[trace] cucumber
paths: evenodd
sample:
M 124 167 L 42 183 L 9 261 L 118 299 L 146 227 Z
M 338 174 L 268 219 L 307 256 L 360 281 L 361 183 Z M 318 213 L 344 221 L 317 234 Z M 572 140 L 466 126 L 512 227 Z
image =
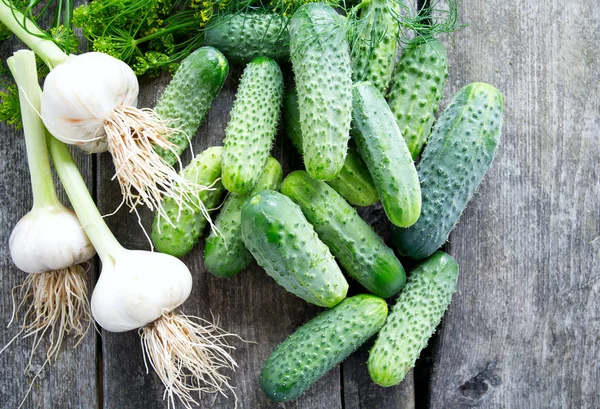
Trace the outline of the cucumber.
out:
M 249 265 L 254 258 L 245 247 L 241 235 L 241 210 L 246 201 L 255 194 L 265 189 L 278 190 L 282 180 L 282 168 L 277 160 L 271 157 L 267 161 L 263 173 L 251 193 L 242 195 L 231 194 L 224 203 L 215 221 L 215 228 L 220 232 L 219 236 L 212 230 L 207 239 L 204 254 L 204 263 L 206 270 L 219 277 L 232 277 Z
M 168 122 L 169 126 L 179 130 L 169 139 L 174 144 L 173 151 L 156 147 L 156 150 L 165 161 L 172 165 L 178 162 L 180 154 L 187 148 L 190 139 L 194 136 L 207 113 L 214 99 L 222 87 L 228 74 L 228 63 L 225 57 L 218 51 L 211 47 L 201 47 L 195 51 L 182 61 L 173 78 L 155 106 L 155 111 L 160 118 Z
M 330 186 L 343 196 L 350 204 L 358 206 L 369 206 L 377 202 L 379 199 L 371 177 L 366 166 L 356 151 L 353 147 L 349 147 L 343 167 L 336 177 L 327 182 Z M 284 99 L 283 116 L 283 120 L 284 130 L 299 153 L 302 155 L 302 135 L 300 127 L 300 119 L 297 94 L 295 88 L 287 93 Z
M 415 223 L 419 217 L 421 206 L 421 194 L 418 176 L 414 163 L 391 112 L 382 94 L 371 83 L 359 83 L 354 86 L 353 93 L 353 129 L 352 134 L 358 151 L 368 168 L 378 192 L 384 210 L 388 218 L 394 225 L 406 227 Z
M 348 284 L 326 245 L 320 241 L 312 226 L 307 221 L 300 208 L 284 195 L 270 190 L 264 190 L 251 198 L 242 209 L 242 237 L 245 245 L 262 268 L 282 286 L 288 291 L 310 303 L 324 307 L 333 307 L 346 297 Z
M 179 257 L 188 253 L 198 241 L 206 225 L 206 219 L 198 209 L 199 203 L 193 203 L 182 208 L 171 198 L 166 198 L 161 205 L 168 216 L 169 220 L 156 214 L 152 226 L 151 239 L 157 251 Z M 224 189 L 219 179 L 221 175 L 221 167 L 222 147 L 212 147 L 199 154 L 180 172 L 184 178 L 205 186 L 212 186 L 213 190 L 203 190 L 198 195 L 198 201 L 203 203 L 207 210 L 216 207 L 220 202 Z
M 429 143 L 425 148 L 418 169 L 419 177 L 421 181 L 423 202 L 422 215 L 416 224 L 407 229 L 395 229 L 392 233 L 393 242 L 401 254 L 416 259 L 422 259 L 434 253 L 446 240 L 490 166 L 499 145 L 503 114 L 503 98 L 501 93 L 491 85 L 480 83 L 471 83 L 460 90 L 454 97 L 451 103 L 441 115 L 433 129 Z
M 416 159 L 421 152 L 429 137 L 437 109 L 442 98 L 444 85 L 448 76 L 448 62 L 445 48 L 440 41 L 432 38 L 425 39 L 419 35 L 405 47 L 395 70 L 389 94 L 387 100 L 413 158 Z
M 383 299 L 370 295 L 362 294 L 348 298 L 332 309 L 322 312 L 298 329 L 276 348 L 266 361 L 259 379 L 261 388 L 270 399 L 276 402 L 284 402 L 297 398 L 320 378 L 346 358 L 380 329 L 384 323 L 388 312 L 387 304 Z
M 246 63 L 257 57 L 263 56 L 286 62 L 289 58 L 289 42 L 288 19 L 278 14 L 270 13 L 257 13 L 243 12 L 238 14 L 227 14 L 219 16 L 205 29 L 205 44 L 216 48 L 223 52 L 230 61 L 241 63 Z
M 378 336 L 376 341 L 369 354 L 368 363 L 368 370 L 372 380 L 382 386 L 392 386 L 401 382 L 409 370 L 413 367 L 420 353 L 426 346 L 429 339 L 433 334 L 449 304 L 456 287 L 459 268 L 456 260 L 446 253 L 439 251 L 416 267 L 409 276 L 407 284 L 399 296 Z
M 272 59 L 264 57 L 258 57 L 248 64 L 243 73 L 226 131 L 223 156 L 223 183 L 227 190 L 234 193 L 243 194 L 251 190 L 262 173 L 274 140 L 280 115 L 283 92 L 283 79 L 279 65 Z
M 324 182 L 313 180 L 305 171 L 296 171 L 287 176 L 281 187 L 281 192 L 292 199 L 301 209 L 306 218 L 314 227 L 321 240 L 326 244 L 341 266 L 345 269 L 348 274 L 375 295 L 386 298 L 396 294 L 404 285 L 406 281 L 405 271 L 393 252 L 373 230 L 339 194 Z
M 300 7 L 293 16 L 290 25 L 291 57 L 298 95 L 305 167 L 312 178 L 319 180 L 331 180 L 341 171 L 347 152 L 351 119 L 352 95 L 352 85 L 349 50 L 345 27 L 347 23 L 346 18 L 340 15 L 331 7 L 322 3 L 309 3 Z
M 354 82 L 369 81 L 384 95 L 388 90 L 394 67 L 398 45 L 399 25 L 392 12 L 399 16 L 399 8 L 393 0 L 373 0 L 360 10 L 360 17 L 358 31 L 353 41 L 352 54 L 352 72 Z

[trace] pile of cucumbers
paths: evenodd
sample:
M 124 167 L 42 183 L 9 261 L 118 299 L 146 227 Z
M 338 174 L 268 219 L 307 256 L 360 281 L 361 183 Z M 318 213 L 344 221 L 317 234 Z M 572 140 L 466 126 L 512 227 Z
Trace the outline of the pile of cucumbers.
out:
M 373 0 L 364 12 L 369 24 L 384 26 L 379 43 L 364 37 L 377 31 L 359 31 L 357 41 L 350 40 L 343 16 L 324 3 L 308 3 L 298 9 L 290 19 L 266 13 L 225 16 L 206 31 L 206 45 L 185 59 L 156 107 L 162 117 L 174 120 L 181 133 L 176 137 L 177 151 L 161 152 L 173 163 L 188 144 L 226 78 L 229 61 L 246 64 L 230 116 L 223 147 L 212 147 L 199 154 L 182 172 L 183 177 L 208 187 L 197 195 L 207 208 L 219 208 L 204 250 L 205 268 L 218 277 L 233 277 L 255 260 L 282 288 L 312 304 L 327 308 L 281 343 L 267 360 L 260 375 L 260 386 L 271 400 L 282 402 L 294 399 L 371 337 L 379 334 L 369 354 L 368 369 L 373 381 L 384 386 L 398 385 L 410 370 L 447 309 L 456 288 L 459 267 L 455 259 L 440 250 L 487 171 L 498 148 L 503 112 L 503 95 L 491 85 L 473 82 L 460 90 L 436 120 L 436 115 L 448 74 L 445 46 L 433 37 L 418 36 L 404 47 L 399 61 L 394 65 L 400 29 L 386 0 Z M 198 206 L 165 200 L 167 218 L 155 217 L 151 237 L 157 250 L 181 257 L 193 248 L 208 223 Z M 269 155 L 276 135 L 281 127 L 303 159 L 305 168 L 283 177 L 281 165 Z M 370 206 L 379 200 L 393 228 L 392 250 L 358 214 L 354 206 Z M 295 88 L 284 90 L 284 76 L 279 64 L 291 59 Z M 365 293 L 348 298 L 347 275 L 363 286 Z M 394 250 L 402 257 L 420 261 L 408 276 Z M 386 298 L 397 296 L 389 314 Z M 187 92 L 169 92 L 171 87 Z

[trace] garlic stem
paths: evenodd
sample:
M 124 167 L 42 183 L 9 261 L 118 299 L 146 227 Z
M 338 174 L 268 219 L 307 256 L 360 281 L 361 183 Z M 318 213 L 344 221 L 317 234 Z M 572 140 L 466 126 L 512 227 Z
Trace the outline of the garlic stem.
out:
M 28 102 L 20 105 L 24 108 L 21 113 L 25 137 L 28 162 L 30 172 L 34 202 L 33 207 L 57 206 L 58 201 L 52 175 L 46 142 L 45 129 L 39 114 L 41 94 L 37 80 L 37 73 L 34 52 L 26 50 L 22 50 L 14 53 L 12 57 L 8 58 L 7 63 L 19 88 L 19 100 Z

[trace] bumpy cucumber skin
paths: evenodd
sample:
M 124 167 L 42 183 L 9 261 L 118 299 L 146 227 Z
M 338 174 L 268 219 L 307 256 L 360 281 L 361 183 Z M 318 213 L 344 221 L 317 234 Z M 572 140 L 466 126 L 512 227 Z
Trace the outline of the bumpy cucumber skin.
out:
M 328 247 L 339 263 L 346 271 L 352 277 L 372 293 L 383 298 L 389 297 L 397 293 L 404 285 L 406 281 L 405 271 L 393 252 L 373 230 L 339 194 L 324 182 L 313 180 L 305 171 L 296 171 L 287 176 L 281 187 L 281 192 L 299 205 L 308 221 L 312 224 L 320 238 Z
M 421 217 L 416 224 L 406 229 L 393 229 L 393 241 L 400 254 L 416 259 L 422 259 L 434 253 L 446 240 L 490 166 L 499 145 L 503 115 L 503 98 L 501 93 L 491 85 L 482 83 L 471 83 L 459 91 L 454 97 L 451 103 L 440 116 L 432 132 L 429 142 L 424 150 L 418 169 L 422 190 L 423 204 Z
M 336 177 L 327 182 L 330 186 L 343 196 L 350 204 L 357 206 L 369 206 L 377 202 L 379 198 L 371 177 L 366 166 L 356 151 L 353 147 L 349 147 L 343 167 Z M 302 155 L 302 135 L 300 127 L 300 117 L 296 89 L 291 89 L 284 98 L 283 117 L 284 130 L 299 153 Z
M 288 291 L 310 303 L 324 307 L 334 307 L 346 297 L 348 284 L 328 248 L 318 237 L 312 226 L 308 222 L 297 205 L 284 195 L 270 190 L 264 190 L 248 200 L 242 209 L 242 237 L 245 245 L 262 268 L 282 286 Z
M 217 48 L 230 60 L 237 63 L 246 63 L 257 57 L 264 56 L 280 61 L 285 61 L 289 59 L 289 40 L 288 19 L 278 14 L 262 13 L 241 13 L 237 14 L 228 14 L 220 16 L 205 31 L 205 44 Z
M 298 329 L 274 350 L 265 363 L 259 379 L 261 388 L 270 399 L 276 402 L 284 402 L 297 398 L 315 382 L 346 358 L 380 329 L 384 323 L 388 312 L 387 305 L 383 299 L 370 295 L 362 294 L 346 299 L 333 309 L 322 312 Z
M 283 92 L 283 77 L 279 66 L 274 60 L 264 57 L 259 57 L 250 62 L 243 72 L 227 128 L 223 156 L 223 183 L 227 190 L 234 193 L 243 194 L 249 192 L 254 186 L 262 173 L 274 140 L 280 115 Z
M 413 158 L 416 159 L 421 152 L 429 137 L 438 107 L 443 95 L 443 90 L 448 74 L 448 62 L 445 48 L 441 42 L 435 39 L 429 39 L 425 40 L 421 37 L 417 37 L 408 44 L 404 49 L 395 70 L 389 94 L 387 100 Z
M 356 143 L 357 149 L 368 168 L 378 192 L 382 205 L 387 216 L 392 223 L 397 226 L 407 227 L 415 223 L 419 217 L 421 209 L 421 191 L 416 168 L 392 114 L 382 94 L 371 83 L 357 83 L 353 90 L 353 128 L 352 135 Z
M 189 141 L 195 134 L 206 115 L 214 99 L 222 87 L 228 74 L 229 65 L 223 54 L 211 47 L 201 47 L 183 60 L 173 78 L 155 106 L 155 111 L 161 119 L 169 122 L 169 126 L 179 130 L 169 139 L 173 144 L 174 152 L 156 147 L 156 150 L 163 159 L 172 165 L 176 163 L 182 152 L 187 148 Z
M 216 229 L 220 232 L 219 236 L 213 230 L 207 239 L 204 254 L 204 265 L 206 270 L 219 277 L 233 277 L 250 264 L 253 258 L 250 252 L 246 249 L 241 236 L 241 210 L 246 201 L 255 194 L 263 190 L 279 190 L 282 179 L 282 167 L 276 159 L 270 157 L 267 161 L 263 173 L 253 189 L 249 194 L 239 195 L 233 193 L 227 198 L 214 222 Z
M 369 354 L 368 365 L 369 374 L 374 382 L 382 386 L 392 386 L 401 382 L 409 370 L 413 367 L 420 353 L 426 346 L 429 339 L 435 331 L 450 303 L 452 295 L 455 291 L 459 269 L 455 259 L 445 253 L 439 251 L 416 267 L 409 276 L 407 284 L 400 294 L 377 339 Z
M 392 77 L 398 44 L 399 26 L 391 12 L 394 8 L 398 8 L 395 2 L 387 0 L 373 0 L 360 11 L 360 19 L 367 19 L 360 27 L 357 37 L 353 40 L 352 59 L 352 71 L 354 82 L 369 81 L 384 95 L 387 91 Z
M 342 28 L 345 17 L 341 16 L 331 7 L 322 3 L 310 3 L 304 5 L 297 10 L 290 23 L 291 57 L 297 88 L 303 144 L 305 167 L 312 178 L 319 180 L 331 180 L 339 173 L 343 166 L 348 147 L 352 102 L 352 85 L 349 47 L 345 32 Z
M 195 205 L 192 209 L 185 207 L 180 211 L 178 204 L 172 198 L 167 198 L 161 203 L 174 227 L 164 218 L 160 218 L 156 213 L 152 227 L 151 238 L 156 249 L 160 252 L 180 257 L 188 253 L 198 241 L 206 225 L 206 219 Z M 224 188 L 219 180 L 221 173 L 222 147 L 212 147 L 199 154 L 183 169 L 182 174 L 184 178 L 205 186 L 212 186 L 214 190 L 203 190 L 198 194 L 198 198 L 204 205 L 206 209 L 215 208 L 219 203 L 224 192 Z

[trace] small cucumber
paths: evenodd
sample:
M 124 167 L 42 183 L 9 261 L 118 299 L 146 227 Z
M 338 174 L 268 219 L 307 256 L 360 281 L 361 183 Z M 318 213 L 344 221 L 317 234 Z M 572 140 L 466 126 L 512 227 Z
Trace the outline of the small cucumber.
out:
M 397 3 L 392 0 L 373 0 L 365 7 L 361 9 L 358 31 L 356 36 L 353 40 L 352 55 L 352 71 L 354 82 L 369 81 L 383 94 L 387 92 L 392 76 L 398 45 L 399 25 L 393 13 L 399 15 Z
M 416 259 L 422 259 L 434 253 L 446 240 L 490 166 L 498 148 L 503 117 L 503 98 L 501 93 L 491 85 L 480 83 L 471 83 L 459 91 L 439 118 L 432 132 L 429 143 L 425 148 L 418 169 L 421 184 L 423 201 L 422 215 L 416 224 L 406 229 L 394 229 L 392 237 L 395 245 L 401 254 Z
M 234 193 L 243 194 L 251 190 L 262 173 L 274 140 L 280 115 L 281 105 L 283 94 L 283 79 L 279 65 L 272 59 L 264 57 L 258 57 L 248 64 L 243 73 L 231 113 L 231 117 L 226 130 L 223 157 L 223 183 L 227 190 Z
M 421 194 L 418 176 L 414 163 L 391 112 L 382 94 L 370 83 L 359 83 L 354 86 L 353 93 L 353 135 L 358 151 L 368 168 L 378 192 L 382 205 L 387 216 L 394 225 L 405 227 L 414 224 L 419 217 L 421 206 Z
M 180 208 L 174 199 L 168 198 L 163 201 L 162 206 L 170 220 L 155 215 L 151 235 L 152 242 L 158 251 L 179 257 L 188 253 L 198 241 L 206 225 L 206 219 L 198 209 L 198 203 Z M 204 190 L 199 193 L 198 200 L 202 202 L 207 210 L 216 207 L 220 202 L 224 189 L 219 179 L 221 175 L 221 167 L 222 147 L 211 147 L 196 156 L 182 171 L 182 177 L 198 184 L 206 186 L 212 186 L 213 190 Z
M 271 157 L 267 161 L 263 173 L 251 193 L 242 195 L 230 194 L 224 203 L 215 221 L 215 228 L 220 232 L 219 236 L 213 230 L 207 239 L 204 254 L 204 263 L 206 270 L 219 277 L 231 277 L 237 274 L 251 263 L 253 257 L 244 245 L 241 235 L 241 210 L 246 201 L 255 194 L 263 190 L 278 190 L 282 180 L 282 168 L 277 160 Z
M 378 331 L 384 323 L 388 312 L 387 304 L 383 299 L 370 295 L 362 294 L 346 299 L 334 308 L 322 312 L 299 328 L 274 350 L 265 363 L 259 379 L 261 388 L 270 399 L 276 402 L 286 402 L 297 398 L 326 373 L 340 363 Z
M 435 119 L 435 114 L 442 98 L 444 85 L 448 76 L 448 62 L 445 48 L 440 41 L 432 38 L 428 39 L 418 36 L 405 47 L 395 70 L 390 91 L 387 100 L 413 158 L 417 158 L 426 143 Z
M 241 63 L 246 63 L 257 57 L 263 56 L 286 62 L 289 58 L 289 42 L 288 19 L 278 14 L 270 13 L 257 13 L 243 12 L 238 14 L 226 14 L 218 17 L 205 29 L 205 44 L 215 47 L 225 54 L 227 58 L 234 62 Z
M 176 73 L 155 106 L 155 111 L 160 118 L 168 122 L 169 126 L 178 130 L 169 140 L 175 144 L 174 151 L 155 148 L 161 157 L 171 165 L 175 164 L 181 154 L 187 147 L 190 139 L 194 136 L 207 113 L 214 99 L 222 87 L 228 74 L 228 63 L 225 57 L 218 51 L 211 47 L 201 47 L 182 61 Z
M 343 167 L 336 177 L 327 182 L 330 186 L 343 196 L 350 204 L 358 206 L 369 206 L 377 202 L 379 199 L 371 177 L 366 166 L 356 151 L 353 147 L 349 147 L 348 152 Z M 299 153 L 302 155 L 302 135 L 300 127 L 300 119 L 297 94 L 295 88 L 287 93 L 284 99 L 283 116 L 283 120 L 284 130 Z
M 324 307 L 333 307 L 346 297 L 348 284 L 326 245 L 320 241 L 313 228 L 305 218 L 300 208 L 287 197 L 275 191 L 265 190 L 250 198 L 242 209 L 242 237 L 245 245 L 262 268 L 282 286 L 288 291 L 310 303 Z
M 377 339 L 369 354 L 368 363 L 369 374 L 374 382 L 382 386 L 392 386 L 401 382 L 409 370 L 413 367 L 420 353 L 426 346 L 429 339 L 435 331 L 450 303 L 452 295 L 455 291 L 459 269 L 455 259 L 447 254 L 439 251 L 416 267 L 409 276 L 406 286 L 400 294 Z
M 312 178 L 319 180 L 331 180 L 341 171 L 347 152 L 351 119 L 352 99 L 352 85 L 349 48 L 345 30 L 346 20 L 331 7 L 322 3 L 309 3 L 300 7 L 293 16 L 290 24 L 291 56 L 297 88 L 303 144 L 305 167 Z
M 348 274 L 375 295 L 386 298 L 396 294 L 404 285 L 406 281 L 405 271 L 393 252 L 373 230 L 339 194 L 324 182 L 313 180 L 305 171 L 296 171 L 287 176 L 281 187 L 281 192 L 292 199 L 301 209 L 306 218 L 314 227 L 321 240 L 326 244 L 341 266 L 346 270 Z

